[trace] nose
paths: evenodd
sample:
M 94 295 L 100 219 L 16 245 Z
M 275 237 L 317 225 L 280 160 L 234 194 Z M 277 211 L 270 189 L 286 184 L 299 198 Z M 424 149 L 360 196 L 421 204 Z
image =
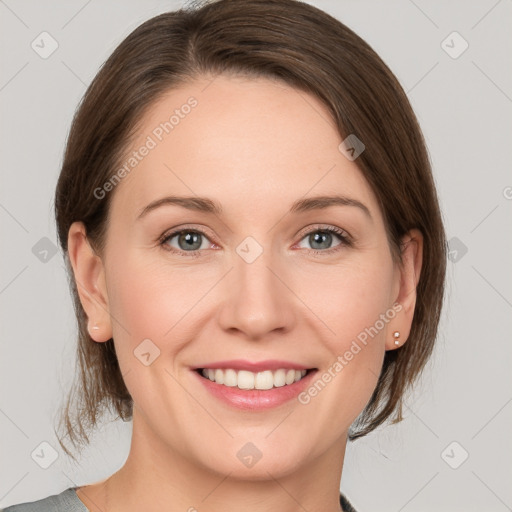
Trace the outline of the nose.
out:
M 241 333 L 249 340 L 260 340 L 277 333 L 282 334 L 291 330 L 296 319 L 295 303 L 297 300 L 292 291 L 287 286 L 285 273 L 269 252 L 264 251 L 255 261 L 249 263 L 242 258 L 235 254 L 233 269 L 228 274 L 224 280 L 223 297 L 220 304 L 219 321 L 220 327 L 226 331 Z

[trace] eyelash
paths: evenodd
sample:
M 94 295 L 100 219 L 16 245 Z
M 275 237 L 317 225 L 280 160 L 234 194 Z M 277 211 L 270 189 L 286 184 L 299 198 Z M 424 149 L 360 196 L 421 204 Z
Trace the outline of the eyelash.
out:
M 317 227 L 301 235 L 300 242 L 306 237 L 316 232 L 335 234 L 340 240 L 341 243 L 332 248 L 323 250 L 313 249 L 308 249 L 309 252 L 321 256 L 333 254 L 346 247 L 353 247 L 353 240 L 347 232 L 339 228 L 331 226 L 327 227 Z M 198 249 L 193 251 L 181 251 L 170 246 L 166 243 L 177 235 L 184 233 L 194 233 L 199 234 L 209 239 L 208 235 L 203 230 L 195 228 L 194 229 L 185 227 L 168 233 L 164 233 L 159 239 L 159 244 L 163 250 L 174 253 L 180 256 L 195 258 L 200 256 L 202 249 Z

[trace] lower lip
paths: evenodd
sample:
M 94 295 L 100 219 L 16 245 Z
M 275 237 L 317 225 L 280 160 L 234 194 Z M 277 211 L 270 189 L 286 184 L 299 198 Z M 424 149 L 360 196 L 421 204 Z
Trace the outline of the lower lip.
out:
M 275 387 L 268 390 L 243 390 L 236 387 L 231 387 L 220 384 L 202 376 L 196 371 L 193 372 L 209 392 L 225 403 L 240 409 L 247 410 L 263 410 L 279 406 L 295 398 L 308 386 L 317 370 L 311 370 L 302 379 L 292 384 L 279 387 Z

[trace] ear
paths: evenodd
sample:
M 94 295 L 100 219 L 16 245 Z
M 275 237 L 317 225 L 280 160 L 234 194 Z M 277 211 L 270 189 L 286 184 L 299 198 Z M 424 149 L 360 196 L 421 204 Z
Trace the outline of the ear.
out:
M 391 333 L 388 333 L 386 341 L 386 350 L 392 350 L 400 347 L 406 342 L 409 336 L 412 324 L 416 302 L 416 290 L 419 280 L 422 266 L 423 248 L 423 235 L 418 229 L 412 229 L 401 239 L 401 253 L 402 263 L 398 265 L 399 281 L 398 289 L 395 294 L 395 299 L 394 303 L 398 303 L 402 307 L 390 325 Z M 395 332 L 399 332 L 399 338 L 394 337 Z M 399 344 L 394 344 L 397 339 Z
M 99 342 L 108 341 L 112 336 L 112 330 L 103 262 L 91 247 L 87 238 L 85 226 L 82 222 L 74 222 L 68 232 L 68 253 L 81 303 L 89 320 L 88 325 L 89 334 L 94 341 Z

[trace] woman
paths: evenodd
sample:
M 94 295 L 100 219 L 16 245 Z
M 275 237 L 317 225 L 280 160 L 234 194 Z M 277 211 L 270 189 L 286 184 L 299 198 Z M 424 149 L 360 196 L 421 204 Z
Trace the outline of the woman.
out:
M 445 237 L 424 140 L 409 102 L 395 77 L 370 47 L 347 27 L 315 7 L 292 0 L 221 0 L 151 18 L 123 40 L 90 85 L 73 122 L 54 199 L 59 239 L 68 263 L 79 328 L 78 357 L 81 372 L 63 414 L 63 424 L 74 448 L 81 448 L 106 407 L 134 425 L 130 452 L 124 466 L 104 481 L 67 489 L 59 495 L 6 509 L 10 512 L 36 510 L 145 510 L 354 511 L 339 489 L 346 442 L 364 436 L 388 420 L 400 421 L 402 397 L 421 371 L 433 350 L 442 303 L 445 271 Z

